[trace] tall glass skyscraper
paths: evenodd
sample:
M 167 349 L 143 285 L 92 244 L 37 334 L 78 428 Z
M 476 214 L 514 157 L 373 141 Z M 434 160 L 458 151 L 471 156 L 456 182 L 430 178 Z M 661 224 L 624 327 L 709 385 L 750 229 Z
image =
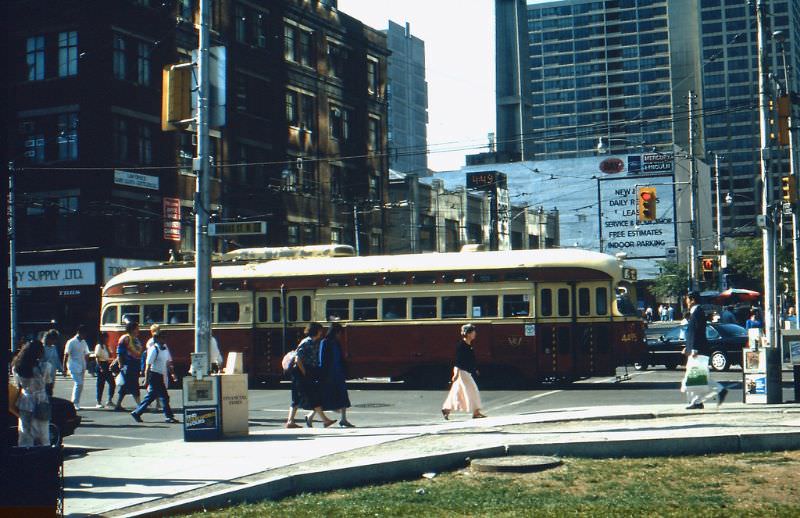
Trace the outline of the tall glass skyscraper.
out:
M 712 164 L 719 155 L 722 199 L 731 191 L 732 207 L 721 207 L 724 235 L 753 228 L 753 217 L 759 210 L 759 172 L 758 71 L 754 7 L 744 0 L 567 0 L 530 4 L 523 0 L 496 0 L 497 76 L 497 128 L 498 150 L 526 159 L 570 158 L 591 155 L 602 136 L 612 153 L 636 149 L 686 153 Z M 784 40 L 787 69 L 796 90 L 800 89 L 797 30 L 800 26 L 799 0 L 768 1 L 771 32 L 782 31 L 770 40 L 769 52 L 775 92 L 784 78 L 780 39 Z M 771 167 L 775 178 L 787 173 L 786 152 L 775 143 Z M 689 149 L 689 112 L 693 115 L 693 149 Z

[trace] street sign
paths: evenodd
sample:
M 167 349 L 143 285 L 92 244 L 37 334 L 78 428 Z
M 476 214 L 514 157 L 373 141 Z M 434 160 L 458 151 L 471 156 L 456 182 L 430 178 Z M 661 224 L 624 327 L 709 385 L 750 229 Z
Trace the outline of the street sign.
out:
M 252 222 L 240 222 L 218 223 L 210 223 L 208 232 L 210 236 L 254 235 L 266 234 L 267 230 L 267 223 L 263 221 L 256 221 Z

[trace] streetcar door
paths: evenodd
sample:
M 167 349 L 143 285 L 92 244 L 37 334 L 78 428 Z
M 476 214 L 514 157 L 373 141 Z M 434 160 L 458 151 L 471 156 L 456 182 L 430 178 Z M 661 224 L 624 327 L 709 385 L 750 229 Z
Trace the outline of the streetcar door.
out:
M 313 313 L 313 290 L 271 290 L 256 293 L 256 326 L 254 350 L 256 371 L 256 375 L 273 377 L 282 375 L 281 359 L 285 353 L 295 348 L 302 336 L 303 328 L 311 321 Z
M 575 297 L 574 290 L 574 283 L 538 283 L 536 287 L 536 312 L 538 347 L 538 367 L 542 376 L 569 376 L 573 374 L 574 367 L 573 358 L 573 337 Z
M 576 323 L 574 327 L 573 358 L 576 374 L 580 376 L 590 376 L 607 373 L 609 361 L 608 324 L 610 313 L 609 295 L 610 291 L 610 283 L 606 281 L 578 282 L 575 287 L 576 293 L 576 302 L 574 308 L 576 316 Z

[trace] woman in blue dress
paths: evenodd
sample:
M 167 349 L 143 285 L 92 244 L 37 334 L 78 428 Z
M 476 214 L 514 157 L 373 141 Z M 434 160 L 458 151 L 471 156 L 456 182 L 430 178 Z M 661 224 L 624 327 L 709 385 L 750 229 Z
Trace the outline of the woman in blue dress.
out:
M 116 353 L 117 353 L 117 361 L 120 368 L 120 372 L 123 378 L 123 383 L 119 384 L 118 398 L 115 407 L 115 411 L 123 411 L 122 402 L 126 394 L 132 395 L 137 405 L 140 405 L 139 381 L 142 349 L 142 345 L 138 338 L 139 326 L 137 321 L 129 321 L 126 325 L 126 333 L 119 340 Z
M 338 336 L 342 328 L 338 323 L 332 323 L 326 336 L 320 343 L 319 350 L 323 406 L 324 410 L 338 411 L 341 415 L 339 422 L 339 427 L 351 428 L 355 426 L 347 420 L 346 413 L 347 408 L 351 406 L 346 386 L 346 371 L 341 347 Z

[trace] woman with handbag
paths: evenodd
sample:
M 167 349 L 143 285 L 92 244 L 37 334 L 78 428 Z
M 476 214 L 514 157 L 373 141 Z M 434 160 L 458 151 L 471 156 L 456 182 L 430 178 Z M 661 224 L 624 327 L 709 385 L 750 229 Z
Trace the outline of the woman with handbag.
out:
M 53 380 L 53 373 L 49 364 L 41 361 L 44 355 L 44 346 L 40 341 L 35 340 L 25 344 L 13 361 L 12 370 L 15 382 L 21 390 L 17 400 L 17 407 L 19 413 L 18 447 L 38 446 L 50 446 L 49 427 L 51 412 L 50 400 L 45 386 Z
M 474 379 L 479 373 L 476 367 L 476 361 L 474 349 L 472 344 L 476 337 L 476 327 L 472 324 L 464 324 L 461 329 L 462 340 L 457 344 L 455 364 L 451 381 L 451 388 L 441 410 L 443 417 L 447 420 L 452 411 L 472 412 L 472 418 L 482 418 L 487 417 L 480 412 L 482 404 L 479 391 Z
M 114 379 L 114 375 L 111 370 L 111 353 L 106 342 L 108 338 L 107 333 L 101 332 L 98 337 L 98 341 L 94 349 L 94 356 L 97 366 L 96 395 L 96 408 L 103 408 L 102 402 L 105 385 L 108 384 L 108 395 L 107 408 L 113 407 L 113 396 L 116 386 Z
M 126 325 L 126 334 L 120 337 L 117 348 L 117 361 L 120 366 L 120 374 L 121 378 L 117 384 L 119 389 L 117 402 L 114 408 L 115 411 L 123 411 L 122 402 L 126 394 L 132 395 L 138 407 L 140 403 L 139 382 L 140 373 L 141 357 L 143 350 L 141 343 L 138 337 L 139 329 L 138 321 L 129 321 Z

